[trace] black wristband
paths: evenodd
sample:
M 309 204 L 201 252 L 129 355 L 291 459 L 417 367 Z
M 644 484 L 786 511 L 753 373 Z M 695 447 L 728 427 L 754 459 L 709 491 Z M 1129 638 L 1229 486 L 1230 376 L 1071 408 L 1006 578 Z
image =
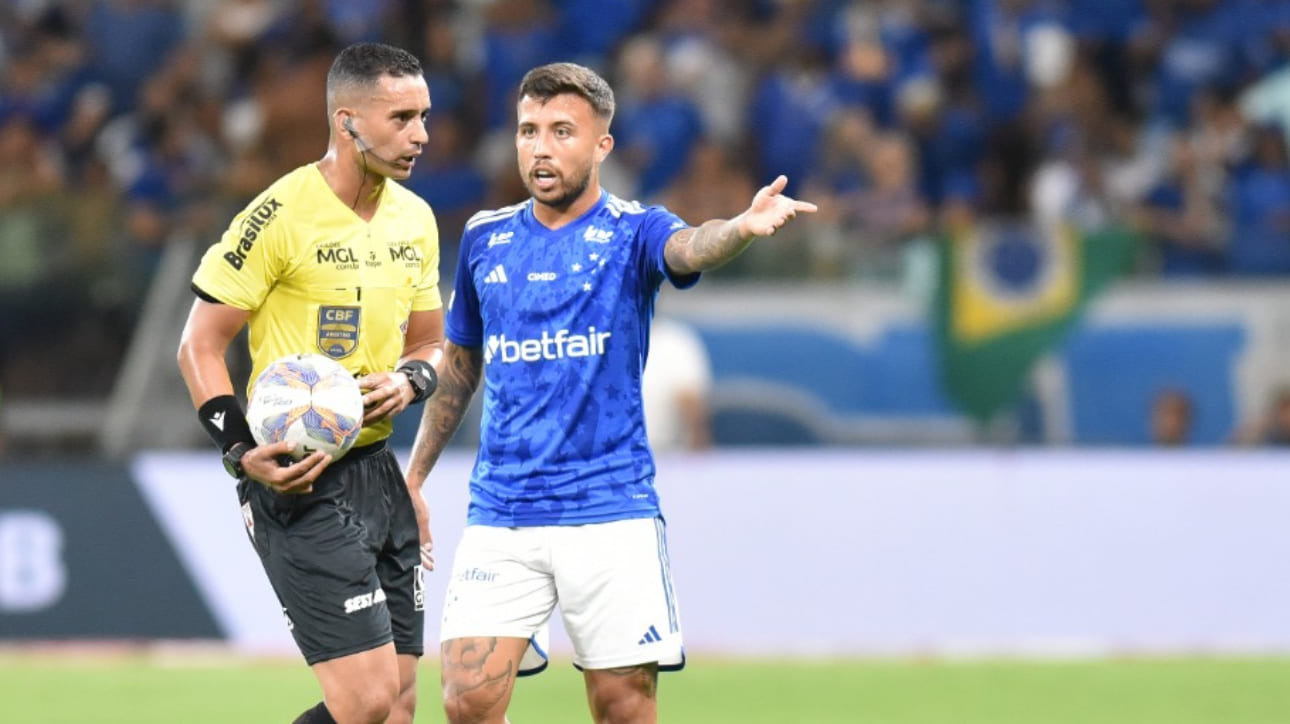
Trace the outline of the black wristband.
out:
M 437 387 L 438 382 L 437 373 L 431 364 L 425 361 L 414 359 L 406 362 L 395 370 L 403 373 L 407 376 L 414 393 L 413 404 L 422 402 L 433 394 Z
M 252 434 L 246 418 L 237 399 L 232 395 L 223 395 L 212 398 L 201 405 L 197 412 L 202 426 L 221 452 L 226 452 L 234 443 L 245 442 L 253 446 L 257 444 Z

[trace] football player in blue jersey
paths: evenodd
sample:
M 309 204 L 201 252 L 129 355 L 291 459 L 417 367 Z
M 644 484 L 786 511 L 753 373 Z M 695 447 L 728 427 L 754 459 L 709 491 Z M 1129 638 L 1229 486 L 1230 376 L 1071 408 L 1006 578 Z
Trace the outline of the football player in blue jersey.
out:
M 516 676 L 544 668 L 547 624 L 558 601 L 585 681 L 589 704 L 596 722 L 656 722 L 657 671 L 683 667 L 682 637 L 642 408 L 641 383 L 655 298 L 664 280 L 681 289 L 695 285 L 701 272 L 719 266 L 815 205 L 785 196 L 783 175 L 756 193 L 747 211 L 730 220 L 712 220 L 693 227 L 664 208 L 620 199 L 600 188 L 598 170 L 615 143 L 608 130 L 614 111 L 614 92 L 600 76 L 579 64 L 557 63 L 530 70 L 519 87 L 516 144 L 520 174 L 532 198 L 520 204 L 476 214 L 464 229 L 438 392 L 428 401 L 406 473 L 410 485 L 420 486 L 459 424 L 481 379 L 484 392 L 480 447 L 470 483 L 468 524 L 457 549 L 441 620 L 441 652 L 444 704 L 449 722 L 504 722 Z

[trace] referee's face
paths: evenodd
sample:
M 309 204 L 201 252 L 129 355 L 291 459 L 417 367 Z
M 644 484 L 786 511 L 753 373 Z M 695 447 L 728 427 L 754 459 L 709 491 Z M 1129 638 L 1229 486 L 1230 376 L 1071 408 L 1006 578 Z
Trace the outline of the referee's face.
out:
M 421 75 L 398 77 L 386 75 L 381 77 L 370 95 L 360 106 L 359 123 L 353 123 L 357 138 L 362 140 L 361 149 L 365 151 L 363 160 L 371 170 L 387 177 L 403 180 L 409 177 L 417 159 L 428 140 L 426 120 L 431 105 L 427 83 Z
M 563 211 L 589 196 L 599 198 L 598 166 L 612 147 L 612 137 L 608 134 L 605 121 L 597 117 L 589 102 L 577 94 L 565 93 L 544 100 L 525 95 L 519 102 L 516 142 L 519 171 L 529 194 L 539 203 Z

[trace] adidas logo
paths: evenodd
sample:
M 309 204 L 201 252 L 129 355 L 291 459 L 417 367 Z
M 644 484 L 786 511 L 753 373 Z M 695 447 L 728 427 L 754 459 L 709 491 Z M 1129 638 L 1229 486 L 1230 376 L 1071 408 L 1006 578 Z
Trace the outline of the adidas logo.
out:
M 509 280 L 502 265 L 499 264 L 490 271 L 485 278 L 485 284 L 496 283 L 505 283 Z
M 652 624 L 642 637 L 638 642 L 638 645 L 644 645 L 657 642 L 661 640 L 661 636 Z

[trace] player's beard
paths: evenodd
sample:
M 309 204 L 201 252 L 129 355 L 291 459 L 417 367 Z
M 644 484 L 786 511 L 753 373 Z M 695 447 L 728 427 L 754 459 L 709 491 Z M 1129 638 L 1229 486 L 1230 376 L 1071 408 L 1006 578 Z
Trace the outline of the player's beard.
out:
M 543 198 L 540 191 L 535 187 L 531 174 L 524 175 L 523 179 L 527 190 L 536 202 L 560 211 L 566 210 L 583 195 L 589 186 L 593 167 L 589 165 L 583 169 L 581 174 L 572 178 L 571 182 L 566 182 L 564 175 L 557 175 L 558 184 L 552 191 L 544 193 L 555 195 L 553 197 Z

